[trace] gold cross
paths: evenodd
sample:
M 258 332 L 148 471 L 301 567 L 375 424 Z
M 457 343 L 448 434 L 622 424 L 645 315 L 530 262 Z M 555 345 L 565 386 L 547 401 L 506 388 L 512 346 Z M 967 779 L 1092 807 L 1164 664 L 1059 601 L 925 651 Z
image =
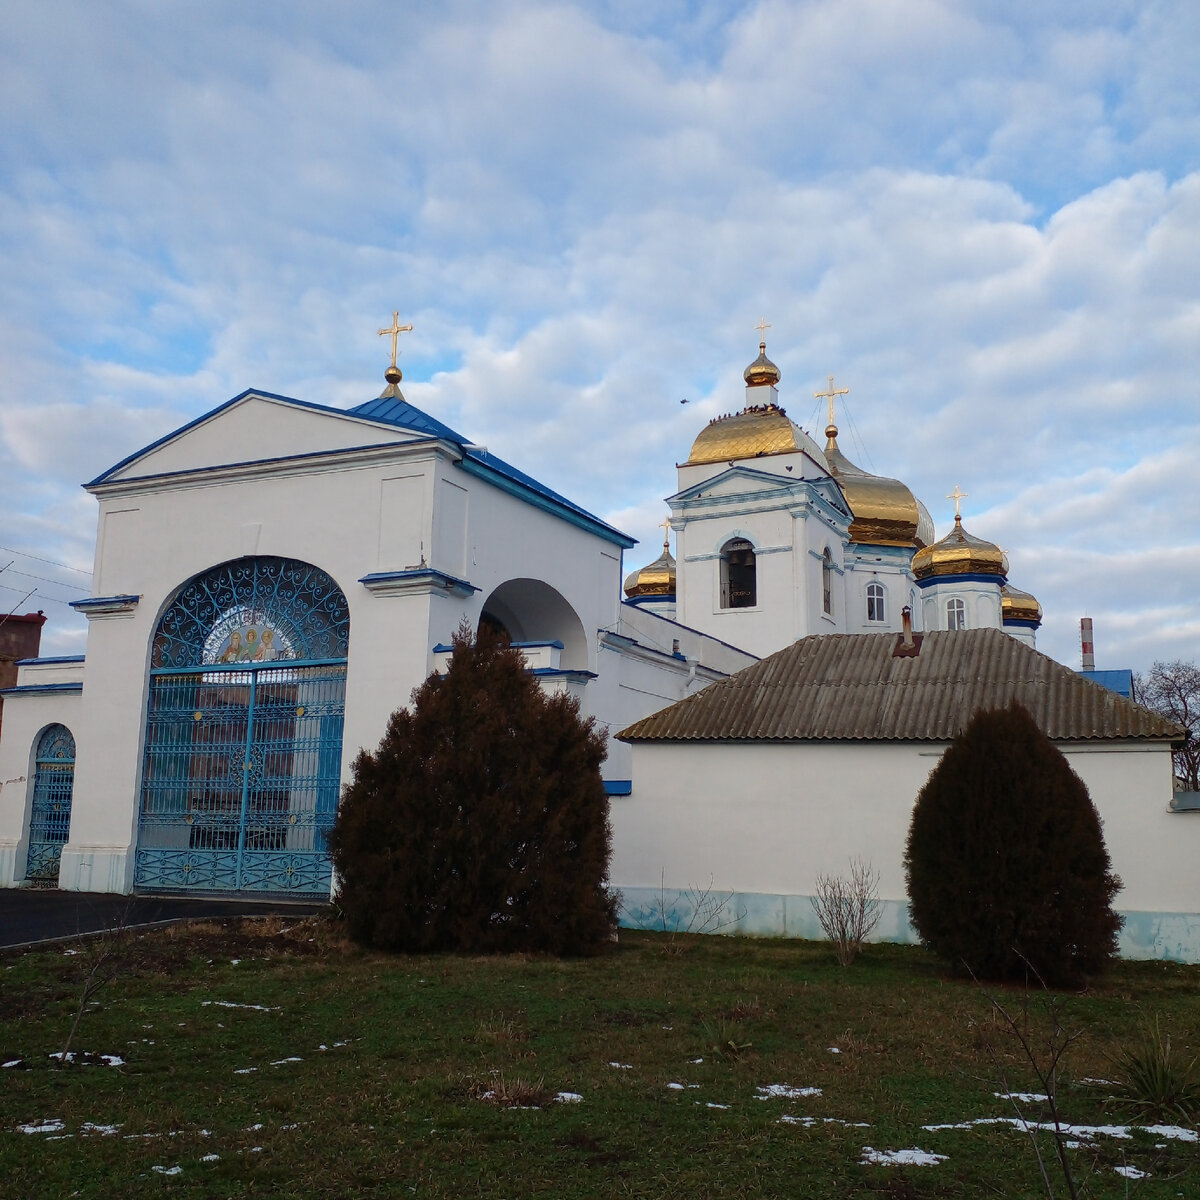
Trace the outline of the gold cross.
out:
M 946 498 L 950 498 L 955 500 L 956 508 L 956 520 L 961 519 L 960 506 L 961 499 L 968 497 L 968 494 L 961 492 L 957 483 L 953 493 L 947 494 Z
M 829 406 L 829 425 L 835 424 L 834 406 L 834 400 L 836 396 L 849 394 L 850 388 L 834 389 L 834 375 L 828 376 L 828 386 L 829 390 L 824 392 L 814 392 L 814 398 L 824 398 L 828 400 Z
M 403 332 L 411 332 L 413 329 L 412 325 L 399 325 L 398 312 L 394 310 L 392 327 L 378 330 L 378 336 L 391 336 L 391 366 L 396 368 L 398 335 Z
M 761 317 L 759 323 L 755 327 L 760 333 L 760 343 L 765 344 L 765 331 L 773 326 L 765 321 L 765 317 Z
M 660 523 L 658 527 L 664 528 L 664 550 L 669 550 L 669 542 L 670 520 L 668 516 L 662 523 Z

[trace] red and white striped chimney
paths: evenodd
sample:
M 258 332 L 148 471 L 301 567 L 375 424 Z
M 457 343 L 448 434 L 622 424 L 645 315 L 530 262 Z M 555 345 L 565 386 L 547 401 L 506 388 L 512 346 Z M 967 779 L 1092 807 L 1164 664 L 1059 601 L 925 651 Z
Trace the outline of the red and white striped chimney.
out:
M 1093 633 L 1093 622 L 1091 618 L 1085 617 L 1080 620 L 1081 642 L 1082 670 L 1087 671 L 1095 670 L 1094 642 Z

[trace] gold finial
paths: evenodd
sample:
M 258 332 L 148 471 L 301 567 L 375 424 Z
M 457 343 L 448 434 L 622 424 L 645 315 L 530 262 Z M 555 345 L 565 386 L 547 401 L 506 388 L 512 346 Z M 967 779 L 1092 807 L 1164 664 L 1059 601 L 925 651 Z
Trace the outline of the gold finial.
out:
M 827 437 L 836 437 L 838 431 L 835 422 L 835 412 L 834 405 L 836 396 L 849 394 L 850 388 L 835 389 L 834 384 L 834 377 L 831 373 L 828 377 L 828 390 L 823 392 L 814 392 L 814 398 L 828 399 L 829 417 L 826 433 Z
M 954 499 L 956 508 L 956 522 L 960 522 L 961 518 L 960 503 L 962 498 L 967 498 L 969 494 L 961 492 L 958 484 L 956 483 L 954 491 L 946 496 L 945 498 Z
M 670 520 L 668 516 L 667 518 L 657 526 L 664 529 L 664 551 L 669 551 L 669 542 Z
M 765 321 L 765 317 L 761 317 L 759 323 L 754 327 L 760 332 L 760 348 L 765 349 L 765 331 L 773 326 Z

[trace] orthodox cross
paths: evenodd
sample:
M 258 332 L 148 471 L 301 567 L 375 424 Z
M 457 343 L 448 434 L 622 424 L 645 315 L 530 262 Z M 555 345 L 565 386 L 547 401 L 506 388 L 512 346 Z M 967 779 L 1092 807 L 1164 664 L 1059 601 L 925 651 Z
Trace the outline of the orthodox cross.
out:
M 828 376 L 828 390 L 823 392 L 814 392 L 814 398 L 822 398 L 828 400 L 829 408 L 829 425 L 835 424 L 834 401 L 836 396 L 849 394 L 850 388 L 834 389 L 834 375 Z
M 664 529 L 664 550 L 669 549 L 669 539 L 670 521 L 669 517 L 662 522 L 657 526 Z
M 956 507 L 956 521 L 961 519 L 960 504 L 961 499 L 968 497 L 968 494 L 962 492 L 956 483 L 954 491 L 946 496 L 946 498 L 954 499 Z
M 760 342 L 765 345 L 765 331 L 772 327 L 771 324 L 766 322 L 763 316 L 755 327 L 760 333 Z
M 391 336 L 391 366 L 396 368 L 398 335 L 403 332 L 410 332 L 414 329 L 411 324 L 399 325 L 398 311 L 394 311 L 392 326 L 388 328 L 378 330 L 378 336 Z

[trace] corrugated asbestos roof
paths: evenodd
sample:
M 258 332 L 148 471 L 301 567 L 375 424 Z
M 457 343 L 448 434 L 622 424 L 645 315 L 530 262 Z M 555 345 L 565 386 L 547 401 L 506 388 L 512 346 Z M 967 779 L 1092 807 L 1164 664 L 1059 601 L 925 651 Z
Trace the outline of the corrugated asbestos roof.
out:
M 807 637 L 718 683 L 625 729 L 617 736 L 626 741 L 673 740 L 901 740 L 948 741 L 959 733 L 975 712 L 1018 702 L 1028 709 L 1041 729 L 1054 740 L 1127 739 L 1179 739 L 1181 727 L 1085 678 L 997 629 L 918 633 L 919 653 L 908 658 L 894 655 L 900 634 L 823 635 Z

